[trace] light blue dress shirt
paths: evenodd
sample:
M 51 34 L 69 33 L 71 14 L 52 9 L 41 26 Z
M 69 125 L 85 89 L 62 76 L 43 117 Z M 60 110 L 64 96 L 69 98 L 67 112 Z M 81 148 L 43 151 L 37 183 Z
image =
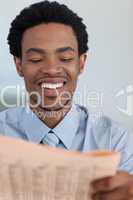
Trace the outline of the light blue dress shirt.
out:
M 85 107 L 73 104 L 71 109 L 64 118 L 53 130 L 60 140 L 58 147 L 64 148 L 68 150 L 76 150 L 84 152 L 94 150 L 115 150 L 121 152 L 122 157 L 121 158 L 120 166 L 118 167 L 122 170 L 125 170 L 133 174 L 133 133 L 130 133 L 125 129 L 109 118 L 104 116 L 102 116 L 94 120 L 94 118 L 92 119 L 88 111 Z M 29 141 L 39 144 L 44 137 L 51 129 L 45 125 L 31 110 L 25 107 L 19 107 L 17 108 L 9 109 L 4 111 L 0 113 L 0 134 Z

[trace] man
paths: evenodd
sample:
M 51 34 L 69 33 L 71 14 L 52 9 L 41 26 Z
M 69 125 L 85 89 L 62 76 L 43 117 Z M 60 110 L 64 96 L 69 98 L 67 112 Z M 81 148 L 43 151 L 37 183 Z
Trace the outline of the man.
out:
M 92 121 L 86 108 L 74 104 L 72 100 L 79 75 L 83 72 L 86 58 L 88 37 L 86 30 L 86 26 L 83 24 L 82 19 L 64 5 L 54 2 L 43 1 L 32 5 L 21 12 L 12 23 L 8 37 L 8 41 L 11 54 L 13 55 L 17 71 L 20 76 L 24 78 L 26 88 L 29 94 L 29 111 L 24 107 L 6 110 L 0 114 L 0 132 L 8 136 L 19 138 L 37 143 L 44 143 L 69 150 L 88 151 L 98 149 L 121 151 L 122 157 L 118 172 L 115 176 L 95 181 L 92 185 L 94 189 L 93 195 L 93 199 L 120 200 L 124 200 L 133 199 L 133 174 L 133 150 L 132 143 L 133 135 L 128 132 L 110 119 L 104 116 Z

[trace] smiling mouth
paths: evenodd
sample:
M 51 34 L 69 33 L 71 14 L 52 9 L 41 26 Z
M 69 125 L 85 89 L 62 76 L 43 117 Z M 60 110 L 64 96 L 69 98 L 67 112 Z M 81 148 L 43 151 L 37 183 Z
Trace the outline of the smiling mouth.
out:
M 41 88 L 41 95 L 44 97 L 54 98 L 61 95 L 63 91 L 64 93 L 65 89 L 65 86 L 67 82 L 68 81 L 66 77 L 45 77 L 43 78 L 39 80 L 38 79 L 37 85 L 38 83 L 39 88 Z
M 65 84 L 65 82 L 61 83 L 45 83 L 45 82 L 41 84 L 41 87 L 45 89 L 57 89 L 62 88 Z

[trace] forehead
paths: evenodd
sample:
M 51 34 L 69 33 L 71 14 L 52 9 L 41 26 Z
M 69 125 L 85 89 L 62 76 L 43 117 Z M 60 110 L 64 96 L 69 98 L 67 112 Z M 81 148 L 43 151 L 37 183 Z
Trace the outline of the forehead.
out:
M 22 51 L 25 51 L 30 48 L 40 48 L 44 49 L 51 50 L 62 47 L 67 46 L 69 46 L 75 49 L 76 50 L 78 49 L 78 45 L 76 37 L 71 27 L 66 25 L 55 23 L 49 23 L 47 24 L 43 24 L 35 26 L 26 30 L 23 35 L 22 42 Z

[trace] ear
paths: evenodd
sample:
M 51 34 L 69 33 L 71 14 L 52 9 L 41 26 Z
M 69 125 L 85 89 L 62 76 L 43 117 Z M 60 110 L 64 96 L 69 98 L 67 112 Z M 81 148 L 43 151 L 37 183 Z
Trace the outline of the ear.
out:
M 87 56 L 86 54 L 82 54 L 81 56 L 80 54 L 79 63 L 80 67 L 79 72 L 80 75 L 84 70 L 86 60 Z
M 14 61 L 16 66 L 17 74 L 18 72 L 19 76 L 23 77 L 22 65 L 22 61 L 21 58 L 15 57 L 14 56 Z

